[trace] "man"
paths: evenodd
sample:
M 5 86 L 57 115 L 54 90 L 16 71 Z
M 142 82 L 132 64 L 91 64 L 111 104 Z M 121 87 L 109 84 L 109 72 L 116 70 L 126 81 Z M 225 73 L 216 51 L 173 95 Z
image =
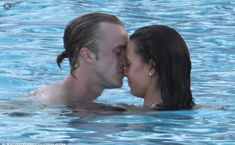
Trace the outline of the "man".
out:
M 80 102 L 91 102 L 101 95 L 102 91 L 106 88 L 117 88 L 122 86 L 123 73 L 124 69 L 124 50 L 127 44 L 128 39 L 128 35 L 121 21 L 116 17 L 112 15 L 101 13 L 90 13 L 74 19 L 67 26 L 64 33 L 64 45 L 65 51 L 58 55 L 57 60 L 57 64 L 61 67 L 60 65 L 64 58 L 68 58 L 71 67 L 70 74 L 65 80 L 60 83 L 54 84 L 41 89 L 37 90 L 33 95 L 38 97 L 38 100 L 44 103 L 53 103 L 66 104 Z

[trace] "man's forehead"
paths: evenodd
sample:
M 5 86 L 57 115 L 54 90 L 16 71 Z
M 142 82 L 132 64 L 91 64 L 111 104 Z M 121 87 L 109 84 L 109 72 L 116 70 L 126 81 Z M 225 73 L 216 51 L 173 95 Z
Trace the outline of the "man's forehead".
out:
M 128 37 L 128 35 L 123 25 L 119 24 L 112 23 L 108 22 L 102 22 L 98 25 L 97 32 L 99 33 L 103 36 L 102 37 L 108 36 L 114 34 L 118 34 L 122 37 Z
M 123 26 L 119 24 L 115 24 L 109 23 L 103 22 L 105 23 L 101 23 L 100 26 L 101 28 L 97 31 L 98 33 L 96 34 L 97 40 L 100 44 L 106 47 L 107 47 L 112 50 L 116 51 L 116 49 L 125 49 L 126 46 L 128 41 L 128 35 Z

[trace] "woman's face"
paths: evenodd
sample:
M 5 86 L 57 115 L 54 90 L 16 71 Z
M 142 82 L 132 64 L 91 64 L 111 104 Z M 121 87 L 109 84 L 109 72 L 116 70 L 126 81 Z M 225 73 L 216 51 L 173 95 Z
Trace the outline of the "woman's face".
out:
M 128 79 L 128 84 L 130 88 L 132 95 L 144 98 L 145 95 L 149 84 L 150 78 L 148 75 L 149 73 L 149 65 L 144 63 L 143 62 L 140 55 L 136 51 L 136 44 L 134 40 L 130 40 L 128 43 L 125 55 L 126 59 L 127 66 L 125 70 L 125 75 Z

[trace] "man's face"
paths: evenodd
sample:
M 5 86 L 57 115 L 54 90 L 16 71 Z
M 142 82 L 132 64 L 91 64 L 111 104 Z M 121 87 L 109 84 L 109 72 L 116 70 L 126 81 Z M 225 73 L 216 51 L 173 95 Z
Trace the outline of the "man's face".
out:
M 99 37 L 97 41 L 98 44 L 97 49 L 98 47 L 97 59 L 95 63 L 95 69 L 97 78 L 96 78 L 98 83 L 103 87 L 106 88 L 114 88 L 121 87 L 124 74 L 124 54 L 128 39 L 128 35 L 126 31 L 123 26 L 117 24 L 107 23 L 101 23 L 99 26 L 98 37 Z

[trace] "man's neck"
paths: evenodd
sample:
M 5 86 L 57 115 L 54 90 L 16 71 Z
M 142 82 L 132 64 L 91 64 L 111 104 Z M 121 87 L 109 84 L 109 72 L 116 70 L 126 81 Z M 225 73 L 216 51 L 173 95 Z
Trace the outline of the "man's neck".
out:
M 67 101 L 65 102 L 74 102 L 72 103 L 79 102 L 91 102 L 101 95 L 101 94 L 104 89 L 98 85 L 93 81 L 91 76 L 93 75 L 88 72 L 81 72 L 81 71 L 75 75 L 76 77 L 69 75 L 67 79 L 64 82 L 64 86 L 66 91 L 67 96 L 65 96 Z

